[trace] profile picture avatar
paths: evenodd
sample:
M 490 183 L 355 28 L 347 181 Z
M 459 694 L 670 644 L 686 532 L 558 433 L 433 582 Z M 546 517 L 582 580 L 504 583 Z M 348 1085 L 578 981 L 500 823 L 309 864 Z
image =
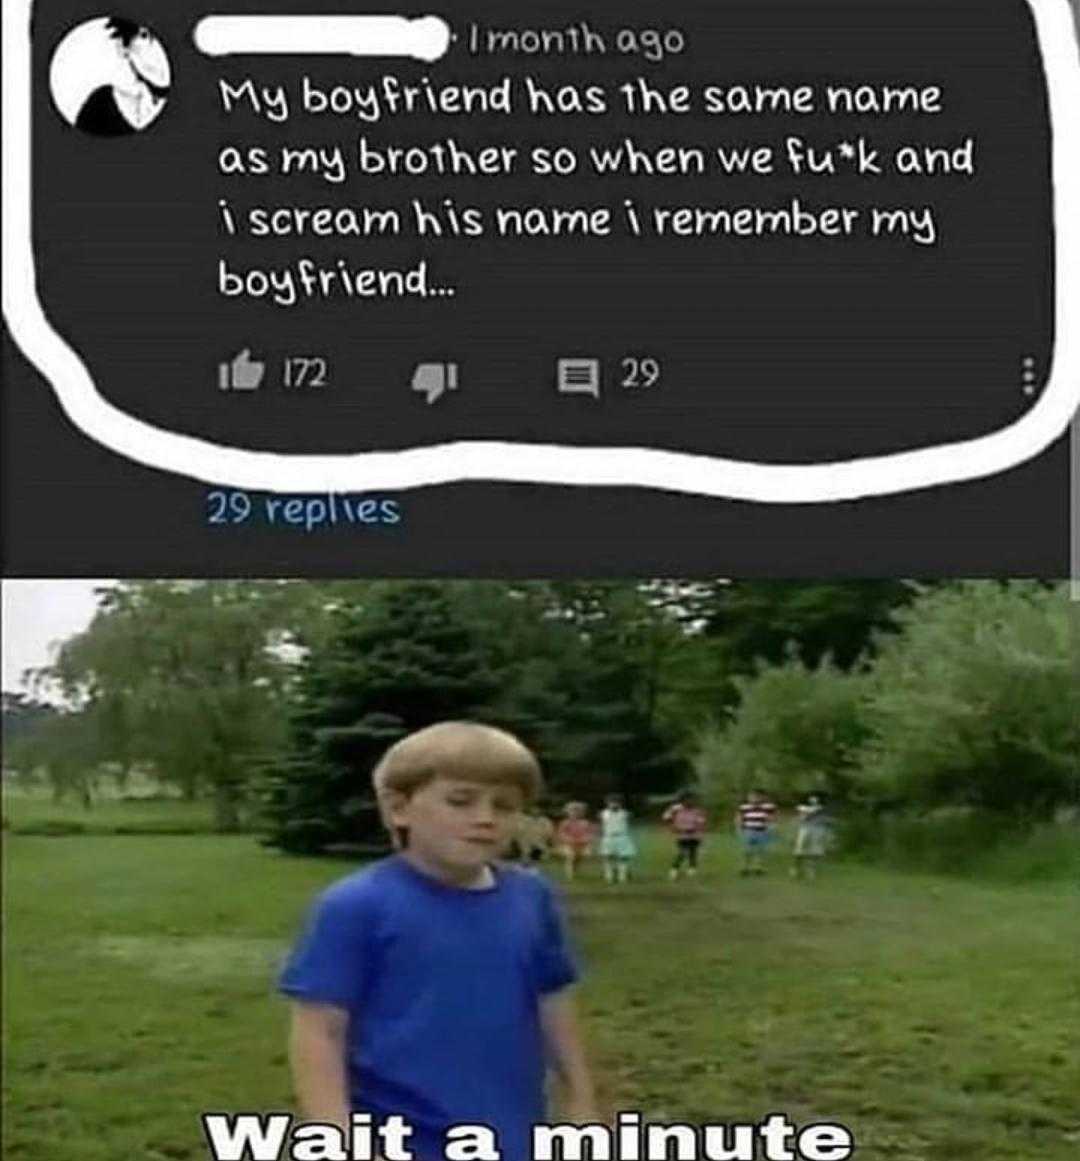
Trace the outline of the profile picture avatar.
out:
M 146 128 L 158 118 L 168 97 L 171 77 L 170 63 L 162 44 L 148 28 L 121 16 L 107 16 L 88 21 L 72 29 L 60 42 L 53 55 L 50 72 L 50 88 L 55 105 L 67 122 L 89 134 L 102 137 L 128 136 Z

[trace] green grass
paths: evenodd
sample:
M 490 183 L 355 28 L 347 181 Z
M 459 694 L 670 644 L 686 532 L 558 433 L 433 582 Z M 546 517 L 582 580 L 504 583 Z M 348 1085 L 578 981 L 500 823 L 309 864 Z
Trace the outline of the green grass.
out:
M 213 829 L 212 805 L 206 800 L 186 801 L 176 798 L 160 797 L 124 798 L 113 795 L 96 797 L 89 809 L 70 795 L 58 802 L 45 790 L 6 787 L 3 796 L 3 816 L 5 829 L 24 834 L 49 834 L 182 833 L 189 834 L 210 833 Z
M 797 1122 L 840 1120 L 856 1134 L 859 1161 L 1066 1161 L 1080 1139 L 1079 1077 L 1073 1039 L 1080 1016 L 1075 953 L 1080 933 L 1075 895 L 1069 886 L 1005 887 L 836 864 L 814 885 L 788 880 L 779 859 L 763 880 L 740 880 L 730 840 L 715 838 L 706 846 L 704 873 L 695 882 L 666 882 L 667 838 L 649 835 L 640 880 L 623 888 L 606 888 L 594 867 L 567 892 L 571 924 L 586 966 L 582 1003 L 590 1048 L 605 1099 L 613 1108 L 636 1108 L 655 1120 L 729 1121 L 785 1111 Z M 313 892 L 350 869 L 339 861 L 289 859 L 260 848 L 250 837 L 37 837 L 5 835 L 5 1158 L 22 1161 L 204 1158 L 200 1111 L 289 1109 L 284 1006 L 273 994 L 273 973 Z
M 839 837 L 839 845 L 847 856 L 902 871 L 918 871 L 958 875 L 989 881 L 1027 883 L 1058 881 L 1068 878 L 1080 882 L 1080 831 L 1075 822 L 1046 822 L 1025 826 L 1007 816 L 971 811 L 952 811 L 929 817 L 899 815 L 878 819 L 854 817 L 845 821 Z

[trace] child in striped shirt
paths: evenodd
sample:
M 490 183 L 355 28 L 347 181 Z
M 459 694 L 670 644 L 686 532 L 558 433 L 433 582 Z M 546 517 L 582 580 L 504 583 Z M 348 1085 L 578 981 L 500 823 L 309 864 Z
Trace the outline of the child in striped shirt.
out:
M 743 864 L 739 873 L 744 876 L 754 874 L 761 875 L 765 873 L 764 857 L 772 837 L 772 830 L 776 812 L 776 808 L 762 788 L 755 788 L 748 794 L 748 799 L 737 807 L 735 819 L 736 829 L 743 846 Z

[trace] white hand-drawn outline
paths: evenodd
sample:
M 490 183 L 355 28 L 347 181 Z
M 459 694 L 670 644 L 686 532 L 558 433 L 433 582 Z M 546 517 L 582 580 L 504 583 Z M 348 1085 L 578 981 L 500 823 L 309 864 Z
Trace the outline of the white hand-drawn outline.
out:
M 137 462 L 208 483 L 275 492 L 394 490 L 436 484 L 477 480 L 595 486 L 641 486 L 671 491 L 772 503 L 812 503 L 855 499 L 986 477 L 1033 459 L 1065 432 L 1080 401 L 1080 198 L 1080 71 L 1076 63 L 1075 28 L 1068 0 L 1028 0 L 1046 73 L 1052 132 L 1052 171 L 1055 241 L 1055 346 L 1045 388 L 1035 405 L 1009 427 L 975 439 L 869 458 L 814 464 L 766 464 L 646 448 L 600 448 L 487 441 L 459 441 L 397 451 L 336 455 L 282 454 L 230 447 L 154 427 L 112 406 L 98 391 L 82 359 L 51 326 L 38 299 L 31 229 L 31 0 L 3 1 L 3 232 L 4 258 L 3 309 L 12 337 L 53 388 L 66 415 L 82 432 L 106 447 Z

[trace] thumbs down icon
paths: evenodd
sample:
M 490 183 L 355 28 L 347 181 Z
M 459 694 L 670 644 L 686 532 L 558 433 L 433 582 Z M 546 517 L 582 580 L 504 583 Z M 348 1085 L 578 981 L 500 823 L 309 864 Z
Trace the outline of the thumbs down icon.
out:
M 447 391 L 457 390 L 458 384 L 458 365 L 454 363 L 421 363 L 416 366 L 412 379 L 411 386 L 413 391 L 425 394 L 427 404 L 433 404 Z

